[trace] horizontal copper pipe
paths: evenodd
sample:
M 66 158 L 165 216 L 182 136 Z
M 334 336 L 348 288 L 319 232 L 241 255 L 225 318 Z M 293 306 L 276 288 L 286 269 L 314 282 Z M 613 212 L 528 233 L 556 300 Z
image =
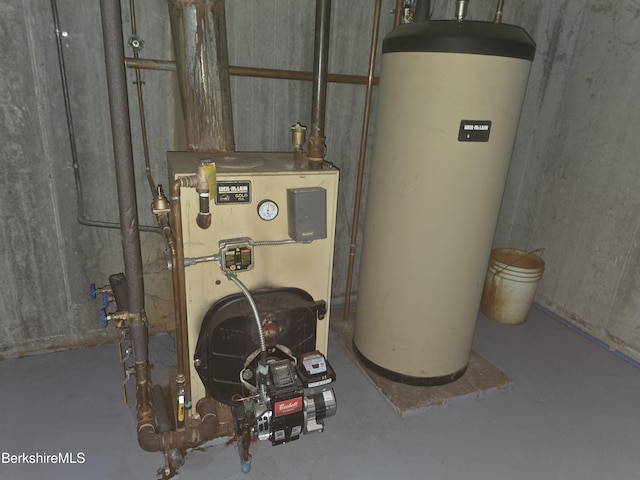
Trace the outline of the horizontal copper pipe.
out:
M 176 71 L 176 65 L 174 61 L 163 60 L 153 59 L 146 59 L 138 58 L 126 57 L 125 62 L 125 66 L 128 68 L 133 68 L 155 70 Z
M 312 81 L 313 77 L 312 72 L 289 70 L 271 69 L 251 67 L 229 66 L 229 75 L 249 77 L 268 78 L 289 80 Z M 127 57 L 125 63 L 126 67 L 131 68 L 172 71 L 176 70 L 175 62 L 166 60 L 148 59 L 135 58 Z M 329 73 L 327 77 L 328 81 L 332 83 L 355 84 L 367 85 L 368 76 L 341 74 L 333 74 Z M 376 85 L 379 83 L 379 77 L 374 77 L 373 84 Z

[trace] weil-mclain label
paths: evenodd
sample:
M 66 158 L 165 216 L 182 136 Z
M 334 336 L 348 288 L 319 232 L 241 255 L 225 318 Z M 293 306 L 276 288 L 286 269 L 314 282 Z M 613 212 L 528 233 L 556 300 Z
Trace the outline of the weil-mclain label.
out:
M 492 122 L 487 120 L 461 120 L 458 139 L 459 142 L 488 142 L 490 134 L 491 126 Z
M 218 181 L 216 187 L 216 204 L 226 204 L 249 203 L 251 202 L 251 181 Z

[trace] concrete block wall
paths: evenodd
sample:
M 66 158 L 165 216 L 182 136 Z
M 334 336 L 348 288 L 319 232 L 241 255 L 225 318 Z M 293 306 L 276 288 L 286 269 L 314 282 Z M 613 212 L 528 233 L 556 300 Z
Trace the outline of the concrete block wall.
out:
M 637 234 L 639 195 L 636 189 L 638 138 L 635 134 L 638 66 L 638 9 L 633 3 L 610 0 L 506 2 L 504 21 L 524 27 L 538 44 L 494 244 L 523 249 L 545 248 L 546 271 L 536 301 L 631 356 L 640 356 L 640 299 L 635 290 L 640 281 Z M 98 328 L 97 306 L 88 299 L 87 284 L 107 282 L 108 275 L 122 270 L 119 231 L 79 225 L 52 20 L 48 2 L 0 0 L 0 34 L 3 46 L 0 56 L 0 156 L 3 167 L 0 179 L 0 202 L 5 211 L 0 227 L 0 289 L 0 356 L 111 339 L 115 333 Z M 86 214 L 91 219 L 118 222 L 98 1 L 83 4 L 81 9 L 74 0 L 58 0 L 75 127 Z M 314 0 L 227 0 L 227 20 L 230 62 L 235 65 L 310 70 L 312 63 Z M 297 121 L 309 124 L 311 83 L 232 77 L 234 122 L 237 150 L 290 150 L 289 127 Z M 333 300 L 339 304 L 343 300 L 365 88 L 361 86 L 329 84 L 327 119 L 328 159 L 341 168 L 341 176 Z M 174 73 L 142 71 L 152 170 L 157 183 L 167 183 L 165 151 L 183 148 Z M 371 0 L 333 1 L 330 59 L 330 72 L 366 75 L 373 8 Z M 153 330 L 170 330 L 173 320 L 170 277 L 164 266 L 164 241 L 158 234 L 142 233 L 147 309 Z M 166 4 L 151 0 L 136 1 L 138 34 L 145 40 L 142 58 L 173 58 Z M 143 162 L 133 72 L 129 71 L 129 88 L 140 223 L 154 225 Z M 469 19 L 492 20 L 494 0 L 473 0 L 469 8 Z M 391 29 L 393 0 L 384 0 L 380 39 Z M 434 18 L 451 18 L 455 2 L 434 0 Z M 129 31 L 128 2 L 122 1 L 125 40 Z M 369 132 L 369 149 L 375 129 L 375 108 Z

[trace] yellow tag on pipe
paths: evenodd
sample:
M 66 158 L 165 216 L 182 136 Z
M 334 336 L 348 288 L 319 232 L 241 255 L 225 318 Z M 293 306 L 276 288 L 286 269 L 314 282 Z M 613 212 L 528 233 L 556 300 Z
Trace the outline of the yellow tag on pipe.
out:
M 216 192 L 216 166 L 214 162 L 202 164 L 202 168 L 207 177 L 208 183 L 209 185 L 210 199 L 214 197 Z

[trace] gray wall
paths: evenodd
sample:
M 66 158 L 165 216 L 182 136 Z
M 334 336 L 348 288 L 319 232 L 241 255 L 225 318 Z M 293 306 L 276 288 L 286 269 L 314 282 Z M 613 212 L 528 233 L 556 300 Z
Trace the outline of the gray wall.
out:
M 635 357 L 640 356 L 640 297 L 634 293 L 640 282 L 637 235 L 639 194 L 634 188 L 640 139 L 634 135 L 637 73 L 638 9 L 631 1 L 553 1 L 507 2 L 504 21 L 524 27 L 538 44 L 494 244 L 523 249 L 545 248 L 546 271 L 536 300 L 553 311 Z M 0 202 L 4 209 L 1 237 L 0 355 L 108 340 L 115 332 L 98 328 L 97 307 L 87 296 L 88 283 L 106 284 L 108 275 L 122 270 L 119 231 L 79 225 L 71 160 L 49 1 L 35 0 L 0 0 L 0 33 L 3 49 L 0 53 L 0 157 L 4 166 L 0 182 Z M 58 0 L 75 127 L 86 218 L 117 223 L 118 219 L 98 2 Z M 314 0 L 227 0 L 227 20 L 230 62 L 235 65 L 310 70 L 312 63 Z M 297 121 L 309 125 L 311 84 L 303 82 L 233 77 L 231 82 L 237 150 L 289 150 L 289 127 Z M 328 89 L 327 134 L 329 159 L 342 169 L 334 276 L 334 304 L 343 302 L 365 88 L 361 86 L 331 84 Z M 157 183 L 166 183 L 165 151 L 182 148 L 173 72 L 142 71 L 152 170 Z M 333 1 L 330 72 L 366 75 L 373 8 L 372 0 Z M 164 240 L 155 233 L 142 233 L 147 311 L 154 331 L 172 328 L 170 277 L 164 268 Z M 152 0 L 137 0 L 138 34 L 146 41 L 141 56 L 148 58 L 172 58 L 166 4 Z M 151 197 L 144 173 L 133 72 L 129 72 L 134 151 L 141 224 L 154 225 L 149 206 Z M 476 0 L 470 3 L 470 19 L 491 20 L 496 1 Z M 434 18 L 451 18 L 454 1 L 435 1 Z M 381 37 L 391 29 L 393 0 L 384 0 Z M 123 1 L 125 40 L 129 31 L 128 2 Z M 376 126 L 372 115 L 369 141 Z
M 637 359 L 640 355 L 640 262 L 637 237 L 640 220 L 638 180 L 640 168 L 637 158 L 640 147 L 640 138 L 634 130 L 640 118 L 640 94 L 638 90 L 640 59 L 640 8 L 636 2 L 588 1 L 541 2 L 537 23 L 530 31 L 538 43 L 538 53 L 531 78 L 496 237 L 496 246 L 510 246 L 527 250 L 545 248 L 546 273 L 539 286 L 537 302 L 612 346 Z

